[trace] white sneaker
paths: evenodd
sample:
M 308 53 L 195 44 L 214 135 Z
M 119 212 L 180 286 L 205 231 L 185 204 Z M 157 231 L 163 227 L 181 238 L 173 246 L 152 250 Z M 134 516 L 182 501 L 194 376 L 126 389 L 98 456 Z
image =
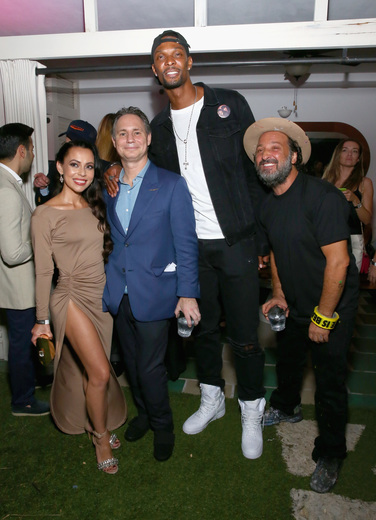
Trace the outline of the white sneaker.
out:
M 252 401 L 246 401 L 238 400 L 241 411 L 242 433 L 242 444 L 241 444 L 243 455 L 249 459 L 257 459 L 262 455 L 263 449 L 262 422 L 266 402 L 264 398 L 260 398 Z
M 183 431 L 187 434 L 193 435 L 199 433 L 204 430 L 209 423 L 224 416 L 225 412 L 225 397 L 223 392 L 220 387 L 200 383 L 201 393 L 201 403 L 198 411 L 188 418 L 183 425 Z

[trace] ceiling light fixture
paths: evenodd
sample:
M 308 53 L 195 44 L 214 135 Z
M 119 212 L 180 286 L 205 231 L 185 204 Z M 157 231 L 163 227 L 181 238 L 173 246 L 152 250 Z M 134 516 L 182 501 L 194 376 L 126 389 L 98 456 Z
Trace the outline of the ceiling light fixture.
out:
M 290 75 L 290 76 L 299 77 L 309 73 L 310 69 L 310 64 L 304 64 L 298 63 L 296 64 L 289 64 L 285 66 L 286 73 Z
M 292 110 L 287 108 L 288 107 L 284 106 L 280 109 L 278 110 L 278 114 L 283 118 L 287 118 L 292 112 Z

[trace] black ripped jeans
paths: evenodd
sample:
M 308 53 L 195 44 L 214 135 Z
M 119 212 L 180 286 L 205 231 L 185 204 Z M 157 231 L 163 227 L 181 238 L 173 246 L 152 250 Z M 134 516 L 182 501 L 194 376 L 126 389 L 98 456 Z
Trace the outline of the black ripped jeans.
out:
M 347 368 L 347 354 L 351 341 L 354 323 L 353 319 L 341 319 L 330 333 L 328 343 L 313 343 L 308 336 L 308 324 L 299 324 L 290 316 L 286 322 L 286 329 L 278 334 L 276 372 L 277 370 L 278 388 L 271 394 L 270 405 L 290 415 L 294 413 L 294 408 L 302 402 L 300 395 L 308 350 L 310 349 L 316 384 L 315 400 L 316 416 L 320 435 L 315 439 L 315 445 L 312 455 L 313 460 L 317 462 L 318 458 L 324 456 L 343 459 L 346 455 L 346 445 L 345 432 L 347 420 L 347 414 L 348 396 L 346 384 Z
M 224 388 L 225 382 L 221 376 L 222 366 L 222 346 L 219 326 L 223 307 L 225 313 L 227 336 L 233 350 L 238 389 L 238 397 L 242 400 L 254 400 L 264 396 L 263 373 L 265 355 L 258 342 L 257 331 L 259 320 L 259 286 L 257 257 L 253 238 L 249 237 L 231 246 L 223 239 L 199 240 L 199 272 L 201 296 L 200 301 L 201 322 L 197 328 L 195 344 L 198 378 L 201 383 L 217 386 Z

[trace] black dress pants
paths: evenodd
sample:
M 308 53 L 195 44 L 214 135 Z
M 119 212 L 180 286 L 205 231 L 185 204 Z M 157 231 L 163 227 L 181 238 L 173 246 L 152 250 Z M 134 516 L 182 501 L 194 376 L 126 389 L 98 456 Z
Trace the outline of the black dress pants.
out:
M 35 307 L 23 310 L 5 309 L 6 313 L 8 325 L 9 344 L 8 363 L 9 375 L 12 397 L 12 406 L 27 406 L 35 401 L 34 395 L 35 387 L 35 371 L 32 353 L 33 346 L 31 342 L 31 330 L 35 324 Z
M 169 320 L 146 322 L 137 321 L 133 316 L 129 302 L 129 298 L 126 293 L 121 302 L 118 313 L 115 319 L 115 325 L 123 354 L 127 377 L 140 418 L 148 421 L 152 430 L 173 431 L 173 424 L 172 413 L 169 402 L 168 387 L 168 380 L 164 360 L 167 346 L 168 336 Z

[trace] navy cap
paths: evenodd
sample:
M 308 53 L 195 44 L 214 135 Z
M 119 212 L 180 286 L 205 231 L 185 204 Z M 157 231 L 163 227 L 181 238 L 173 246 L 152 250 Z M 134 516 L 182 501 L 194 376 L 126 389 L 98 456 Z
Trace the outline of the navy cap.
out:
M 174 42 L 182 45 L 185 49 L 188 57 L 190 54 L 189 50 L 190 46 L 185 39 L 180 33 L 172 30 L 166 30 L 155 38 L 153 43 L 151 52 L 152 62 L 154 62 L 154 53 L 159 45 L 165 42 Z
M 75 120 L 70 123 L 66 132 L 59 134 L 59 137 L 65 135 L 71 140 L 81 140 L 86 141 L 94 145 L 96 140 L 97 135 L 97 131 L 91 124 L 86 121 L 80 120 Z

